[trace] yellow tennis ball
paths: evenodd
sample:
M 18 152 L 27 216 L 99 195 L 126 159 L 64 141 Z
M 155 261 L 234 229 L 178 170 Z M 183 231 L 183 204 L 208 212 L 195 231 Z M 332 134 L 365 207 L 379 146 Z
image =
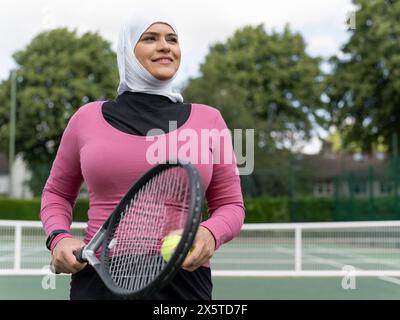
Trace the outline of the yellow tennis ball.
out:
M 171 234 L 166 237 L 162 244 L 161 249 L 161 254 L 165 261 L 168 262 L 171 258 L 173 254 L 181 239 L 181 235 L 177 234 Z M 188 254 L 190 254 L 192 250 L 190 250 Z
M 168 235 L 164 240 L 161 247 L 161 254 L 165 261 L 168 262 L 171 258 L 173 253 L 181 238 L 181 236 L 177 234 L 172 234 L 174 235 Z

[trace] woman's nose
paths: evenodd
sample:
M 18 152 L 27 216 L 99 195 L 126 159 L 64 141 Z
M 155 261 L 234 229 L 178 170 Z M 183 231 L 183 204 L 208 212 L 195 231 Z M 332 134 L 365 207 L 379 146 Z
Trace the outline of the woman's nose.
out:
M 160 39 L 157 44 L 157 49 L 161 51 L 170 51 L 170 46 L 168 42 L 164 39 Z

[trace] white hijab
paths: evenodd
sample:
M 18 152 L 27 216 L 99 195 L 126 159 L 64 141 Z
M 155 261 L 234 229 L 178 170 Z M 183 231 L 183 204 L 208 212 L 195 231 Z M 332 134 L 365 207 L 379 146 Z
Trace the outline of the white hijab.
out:
M 176 76 L 176 73 L 170 80 L 158 80 L 146 69 L 142 65 L 137 59 L 134 53 L 134 49 L 139 39 L 146 29 L 156 22 L 161 22 L 166 23 L 178 34 L 177 29 L 171 19 L 163 14 L 154 15 L 147 13 L 146 14 L 136 15 L 128 20 L 122 27 L 119 35 L 117 52 L 117 56 L 120 79 L 118 90 L 119 95 L 126 91 L 135 92 L 140 92 L 165 96 L 175 103 L 179 102 L 183 102 L 183 97 L 178 93 L 172 92 L 172 82 Z

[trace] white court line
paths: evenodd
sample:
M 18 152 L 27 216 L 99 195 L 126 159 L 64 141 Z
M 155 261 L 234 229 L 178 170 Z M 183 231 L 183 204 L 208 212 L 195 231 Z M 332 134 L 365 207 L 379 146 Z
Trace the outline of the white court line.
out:
M 265 252 L 272 251 L 277 247 L 281 248 L 281 246 L 273 246 L 275 247 L 259 248 L 251 248 L 245 249 L 247 248 L 242 249 L 228 248 L 221 248 L 221 251 L 217 252 L 220 254 L 229 253 L 245 253 L 250 252 L 261 253 Z M 294 253 L 294 248 L 292 250 Z M 288 249 L 290 249 L 289 247 Z
M 332 260 L 327 259 L 318 257 L 311 255 L 307 254 L 303 254 L 303 257 L 311 257 L 310 261 L 311 260 L 320 263 L 329 265 L 334 267 L 341 268 L 344 266 L 344 265 Z M 282 248 L 278 249 L 278 248 L 275 249 L 279 252 L 283 252 L 284 253 L 286 249 Z
M 382 276 L 377 278 L 381 280 L 399 285 L 400 285 L 400 279 L 392 277 L 384 276 Z M 373 260 L 373 258 L 367 258 L 356 254 L 352 254 L 352 256 L 357 256 L 362 260 L 366 260 L 370 259 Z M 380 262 L 381 264 L 391 266 L 399 266 L 399 264 L 389 263 L 384 263 Z M 349 257 L 349 255 L 344 254 L 344 253 L 337 250 L 339 255 L 345 256 Z M 334 248 L 333 250 L 335 250 Z
M 332 266 L 341 268 L 345 265 L 339 263 L 335 261 L 317 257 L 309 254 L 304 254 L 303 256 L 311 257 L 311 259 L 318 262 L 322 262 Z M 385 276 L 381 276 L 377 278 L 381 280 L 399 285 L 400 285 L 400 279 L 392 277 Z M 282 248 L 281 250 L 283 251 L 286 250 Z M 357 268 L 360 270 L 362 270 L 363 269 Z M 341 253 L 339 254 L 343 255 L 343 253 Z M 347 257 L 349 257 L 348 254 Z
M 385 281 L 396 284 L 396 285 L 400 285 L 400 279 L 392 277 L 384 276 L 379 277 L 377 278 L 383 281 Z
M 355 260 L 351 258 L 356 256 L 357 260 L 356 262 L 370 264 L 379 264 L 388 266 L 393 267 L 399 267 L 400 265 L 400 264 L 399 264 L 395 262 L 391 262 L 377 258 L 372 258 L 360 255 L 354 252 L 353 251 L 346 254 L 346 253 L 340 250 L 336 249 L 331 249 L 327 250 L 317 248 L 311 250 L 314 251 L 318 253 L 326 253 L 331 252 L 337 255 L 340 255 L 345 257 L 350 260 L 350 259 Z M 396 260 L 392 260 L 390 261 L 394 261 Z
M 257 258 L 253 259 L 245 259 L 239 258 L 241 259 L 216 259 L 212 261 L 212 265 L 219 264 L 237 264 L 241 263 L 258 264 L 288 264 L 292 265 L 294 264 L 293 259 L 272 259 L 274 260 L 268 259 L 261 259 Z

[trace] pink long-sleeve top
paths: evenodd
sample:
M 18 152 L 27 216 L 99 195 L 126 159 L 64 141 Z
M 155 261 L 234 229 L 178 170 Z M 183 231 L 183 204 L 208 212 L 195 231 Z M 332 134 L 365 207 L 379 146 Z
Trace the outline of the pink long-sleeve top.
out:
M 245 211 L 236 161 L 231 140 L 226 145 L 224 138 L 199 138 L 208 130 L 217 129 L 218 132 L 227 131 L 226 123 L 217 109 L 206 105 L 192 104 L 190 116 L 182 126 L 165 134 L 156 135 L 151 138 L 122 132 L 109 124 L 102 115 L 102 102 L 96 101 L 82 106 L 71 118 L 63 134 L 60 145 L 42 194 L 40 217 L 47 235 L 57 229 L 69 230 L 73 219 L 72 213 L 81 185 L 85 181 L 89 194 L 88 222 L 83 242 L 87 243 L 108 217 L 132 184 L 148 170 L 155 165 L 147 160 L 149 148 L 154 148 L 156 141 L 159 146 L 165 144 L 165 154 L 160 156 L 165 160 L 179 158 L 188 160 L 198 169 L 208 206 L 209 218 L 200 224 L 208 229 L 214 237 L 217 249 L 224 243 L 238 235 L 243 224 Z M 52 240 L 51 251 L 61 239 L 71 235 L 61 234 Z M 187 158 L 183 156 L 182 148 L 189 150 Z M 197 138 L 190 138 L 194 132 Z

